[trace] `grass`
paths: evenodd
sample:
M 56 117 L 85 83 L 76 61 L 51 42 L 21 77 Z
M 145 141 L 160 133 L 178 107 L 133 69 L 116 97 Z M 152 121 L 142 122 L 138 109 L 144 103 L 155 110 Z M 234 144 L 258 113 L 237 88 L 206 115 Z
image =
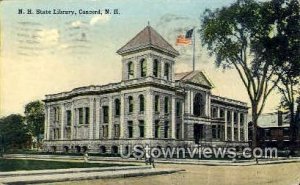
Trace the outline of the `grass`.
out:
M 0 159 L 0 170 L 1 172 L 8 171 L 31 170 L 36 170 L 55 169 L 59 169 L 78 168 L 82 168 L 99 167 L 103 167 L 122 166 L 134 166 L 131 164 L 119 164 L 99 163 L 94 163 L 74 162 L 55 161 L 37 160 L 32 160 L 12 159 Z

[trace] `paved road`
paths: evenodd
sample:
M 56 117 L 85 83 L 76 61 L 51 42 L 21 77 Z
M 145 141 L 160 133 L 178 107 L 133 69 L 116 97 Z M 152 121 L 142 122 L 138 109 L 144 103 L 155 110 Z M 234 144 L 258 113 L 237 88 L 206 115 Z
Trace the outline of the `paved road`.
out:
M 250 185 L 256 184 L 295 185 L 300 183 L 300 162 L 295 163 L 290 163 L 276 164 L 264 165 L 242 166 L 215 166 L 193 165 L 187 165 L 157 164 L 158 168 L 178 168 L 185 169 L 187 171 L 168 175 L 162 175 L 143 177 L 137 177 L 121 179 L 89 180 L 85 181 L 53 183 L 59 185 L 126 185 L 157 185 L 161 184 L 168 185 L 180 185 L 184 184 L 189 185 Z

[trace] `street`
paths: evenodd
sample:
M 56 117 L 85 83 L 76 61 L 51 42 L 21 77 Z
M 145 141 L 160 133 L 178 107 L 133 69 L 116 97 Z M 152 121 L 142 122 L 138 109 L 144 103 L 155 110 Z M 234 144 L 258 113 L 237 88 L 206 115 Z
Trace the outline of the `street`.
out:
M 294 163 L 288 163 L 264 165 L 240 166 L 217 166 L 195 165 L 164 164 L 157 164 L 157 168 L 178 168 L 185 169 L 185 172 L 176 173 L 168 175 L 163 175 L 140 177 L 125 178 L 96 180 L 79 181 L 75 181 L 56 183 L 50 183 L 52 184 L 63 185 L 67 184 L 71 185 L 88 185 L 86 184 L 93 185 L 157 185 L 161 184 L 168 185 L 179 185 L 183 184 L 188 185 L 203 185 L 201 184 L 210 185 L 250 185 L 257 184 L 292 185 L 300 183 L 300 165 L 299 161 Z

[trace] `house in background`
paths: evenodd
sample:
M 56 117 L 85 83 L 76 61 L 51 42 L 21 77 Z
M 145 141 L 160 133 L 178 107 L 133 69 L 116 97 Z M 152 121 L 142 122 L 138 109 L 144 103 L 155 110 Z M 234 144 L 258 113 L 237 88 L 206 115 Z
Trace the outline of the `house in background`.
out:
M 284 149 L 288 147 L 289 147 L 290 143 L 291 127 L 290 129 L 290 112 L 285 112 L 280 111 L 276 112 L 263 114 L 259 117 L 258 122 L 258 142 L 259 146 L 264 147 L 275 147 L 279 149 Z M 252 124 L 251 122 L 247 125 L 249 126 L 248 131 L 249 136 L 248 137 L 250 142 L 252 139 Z M 300 139 L 298 134 L 297 142 L 300 144 Z

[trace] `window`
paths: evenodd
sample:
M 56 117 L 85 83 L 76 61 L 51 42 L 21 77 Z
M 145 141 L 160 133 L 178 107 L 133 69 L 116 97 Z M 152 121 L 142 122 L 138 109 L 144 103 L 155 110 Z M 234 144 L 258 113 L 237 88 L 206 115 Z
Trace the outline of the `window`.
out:
M 164 138 L 168 138 L 169 124 L 169 122 L 167 121 L 165 121 L 164 128 Z
M 153 75 L 154 77 L 158 77 L 158 69 L 159 65 L 158 67 L 159 64 L 157 59 L 155 59 L 153 65 Z
M 120 100 L 119 99 L 115 99 L 115 116 L 120 116 Z
M 181 104 L 182 103 L 178 102 L 176 104 L 176 115 L 178 118 L 181 114 Z
M 142 59 L 140 63 L 141 71 L 141 77 L 145 77 L 147 72 L 147 68 L 146 61 L 145 59 Z
M 231 127 L 227 127 L 227 138 L 228 140 L 232 140 L 231 134 L 232 134 L 231 130 L 232 132 Z
M 229 111 L 227 111 L 227 122 L 231 122 L 231 112 Z
M 56 122 L 59 122 L 60 120 L 60 108 L 58 107 L 54 107 L 54 118 Z
M 66 112 L 67 118 L 67 125 L 70 126 L 71 125 L 72 115 L 71 110 L 67 110 Z
M 128 138 L 132 138 L 133 136 L 133 122 L 132 121 L 128 121 Z
M 104 106 L 102 107 L 103 111 L 103 123 L 109 123 L 109 107 L 108 106 Z
M 79 120 L 79 124 L 83 124 L 83 108 L 78 108 Z
M 201 116 L 202 114 L 203 102 L 202 102 L 203 100 L 202 95 L 199 93 L 197 93 L 194 98 L 193 107 L 194 109 L 193 110 L 194 116 Z
M 224 110 L 222 109 L 220 109 L 220 117 L 223 118 L 224 118 L 225 114 L 224 115 Z
M 164 76 L 166 80 L 169 80 L 169 75 L 170 77 L 169 72 L 170 68 L 169 70 L 170 66 L 168 63 L 165 63 L 164 68 Z
M 271 133 L 270 129 L 265 129 L 265 135 L 266 139 L 270 139 L 271 135 Z
M 129 62 L 128 65 L 128 79 L 133 79 L 134 77 L 134 67 L 132 62 Z
M 179 139 L 180 137 L 180 124 L 176 124 L 176 139 Z
M 144 136 L 144 120 L 139 120 L 139 137 L 143 138 Z
M 133 102 L 133 98 L 134 97 L 130 96 L 128 98 L 128 104 L 129 108 L 128 106 L 129 113 L 132 113 L 133 111 L 134 106 L 133 108 L 134 105 Z
M 159 97 L 157 94 L 155 97 L 155 112 L 159 112 Z
M 238 140 L 238 129 L 236 128 L 234 128 L 234 139 L 237 140 Z
M 290 133 L 289 128 L 284 128 L 283 131 L 283 136 L 285 137 L 289 137 Z
M 117 124 L 115 124 L 114 127 L 114 134 L 115 138 L 118 138 L 120 135 L 120 126 Z
M 164 111 L 165 113 L 169 113 L 169 98 L 167 97 L 165 97 L 164 102 Z
M 159 120 L 155 120 L 155 138 L 159 138 L 159 128 L 160 130 L 159 124 Z
M 139 107 L 140 111 L 139 109 L 140 112 L 144 112 L 144 96 L 143 95 L 139 95 Z
M 212 111 L 212 116 L 213 118 L 217 118 L 217 108 L 212 108 L 211 113 Z
M 89 107 L 86 107 L 85 110 L 85 124 L 89 124 L 90 112 L 90 111 Z
M 102 131 L 104 132 L 102 133 L 104 138 L 107 138 L 108 136 L 108 125 L 103 125 L 102 129 L 104 129 Z
M 240 125 L 243 125 L 244 123 L 244 114 L 241 113 L 240 116 Z
M 212 138 L 215 139 L 217 138 L 217 130 L 216 125 L 212 125 Z
M 238 113 L 236 112 L 234 112 L 234 124 L 237 124 L 238 118 Z
M 221 125 L 218 125 L 217 128 L 217 138 L 219 138 L 220 140 L 221 136 Z

